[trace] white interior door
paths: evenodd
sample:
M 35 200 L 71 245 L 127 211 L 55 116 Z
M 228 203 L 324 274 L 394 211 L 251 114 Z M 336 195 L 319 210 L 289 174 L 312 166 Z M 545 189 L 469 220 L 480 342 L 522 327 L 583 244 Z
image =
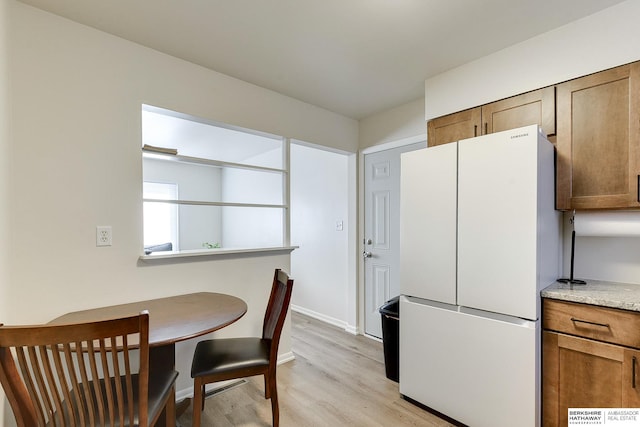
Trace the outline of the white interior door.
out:
M 365 333 L 377 337 L 382 338 L 381 317 L 378 310 L 380 306 L 393 297 L 399 295 L 399 236 L 400 222 L 399 218 L 400 200 L 400 153 L 425 147 L 425 143 L 417 143 L 365 155 L 364 165 L 365 217 L 363 255 L 365 276 L 364 280 L 365 286 Z

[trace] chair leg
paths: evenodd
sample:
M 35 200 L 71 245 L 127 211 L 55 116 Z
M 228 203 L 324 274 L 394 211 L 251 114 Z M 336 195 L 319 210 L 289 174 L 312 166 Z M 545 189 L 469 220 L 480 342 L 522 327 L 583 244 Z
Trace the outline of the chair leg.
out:
M 264 379 L 264 387 L 265 399 L 269 399 L 271 395 L 271 391 L 269 378 L 270 376 L 268 372 L 263 375 Z
M 200 384 L 200 381 L 196 378 L 194 381 L 194 394 L 192 410 L 193 410 L 192 419 L 192 427 L 200 427 L 201 421 L 202 412 L 204 409 L 204 384 Z
M 176 413 L 175 390 L 175 386 L 174 386 L 165 407 L 166 419 L 166 426 L 171 427 L 176 427 Z
M 201 401 L 202 399 L 201 411 L 204 411 L 205 407 L 205 398 L 206 394 L 205 385 L 204 383 L 201 388 L 201 393 L 202 397 Z
M 279 427 L 279 411 L 277 391 L 276 372 L 276 367 L 272 366 L 264 375 L 265 383 L 265 399 L 271 399 L 272 413 L 272 423 L 273 427 Z
M 271 384 L 270 388 L 271 390 L 270 395 L 272 410 L 272 423 L 273 427 L 279 427 L 279 410 L 277 392 L 277 388 L 275 378 L 270 382 Z

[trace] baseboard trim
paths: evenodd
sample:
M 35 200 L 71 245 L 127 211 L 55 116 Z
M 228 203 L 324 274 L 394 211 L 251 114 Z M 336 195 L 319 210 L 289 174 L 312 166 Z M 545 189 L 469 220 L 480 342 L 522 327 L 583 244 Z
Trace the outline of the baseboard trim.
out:
M 306 308 L 296 305 L 291 304 L 291 310 L 313 318 L 320 321 L 327 323 L 345 330 L 347 332 L 354 335 L 357 335 L 357 329 L 354 325 L 350 325 L 346 322 Z
M 291 351 L 286 353 L 278 355 L 278 359 L 277 364 L 280 365 L 292 361 L 296 358 L 295 357 L 294 353 Z

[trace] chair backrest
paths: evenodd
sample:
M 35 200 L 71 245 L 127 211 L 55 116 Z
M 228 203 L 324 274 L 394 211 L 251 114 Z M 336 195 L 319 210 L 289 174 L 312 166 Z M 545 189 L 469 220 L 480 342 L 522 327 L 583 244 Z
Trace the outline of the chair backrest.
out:
M 138 417 L 140 426 L 148 426 L 147 413 L 149 358 L 149 316 L 147 311 L 135 316 L 97 322 L 63 325 L 12 326 L 0 326 L 0 380 L 11 406 L 18 425 L 22 427 L 49 426 L 82 426 L 131 425 L 130 421 Z M 136 347 L 140 351 L 130 351 Z
M 275 272 L 270 296 L 265 315 L 263 326 L 263 331 L 262 338 L 271 340 L 271 356 L 274 360 L 277 356 L 277 350 L 283 326 L 285 321 L 289 306 L 293 287 L 293 279 L 289 278 L 288 274 L 277 268 Z

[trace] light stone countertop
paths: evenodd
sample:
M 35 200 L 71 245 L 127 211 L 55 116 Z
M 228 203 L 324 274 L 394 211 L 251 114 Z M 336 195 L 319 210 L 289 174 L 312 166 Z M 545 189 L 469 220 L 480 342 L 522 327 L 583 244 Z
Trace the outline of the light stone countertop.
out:
M 587 285 L 570 285 L 565 283 L 555 282 L 541 291 L 541 297 L 547 298 L 614 308 L 640 312 L 640 285 L 623 283 L 610 282 L 586 279 Z

